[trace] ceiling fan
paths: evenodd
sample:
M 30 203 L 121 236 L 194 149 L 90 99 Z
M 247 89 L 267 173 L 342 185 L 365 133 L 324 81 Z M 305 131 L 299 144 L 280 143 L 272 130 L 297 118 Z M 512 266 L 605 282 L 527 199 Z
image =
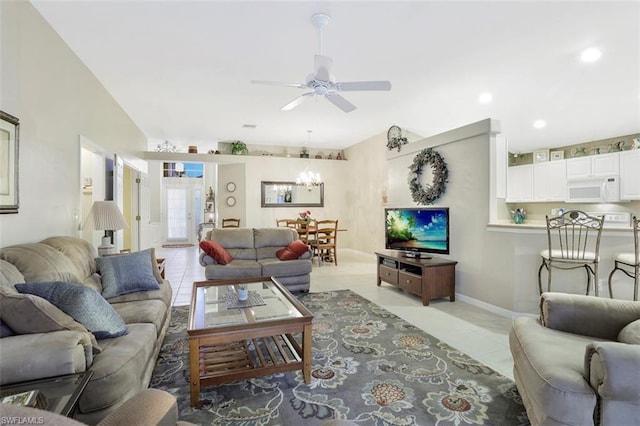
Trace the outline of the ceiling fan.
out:
M 301 89 L 311 89 L 280 108 L 283 110 L 290 110 L 301 104 L 306 98 L 316 95 L 322 96 L 343 111 L 348 113 L 356 109 L 354 105 L 341 95 L 340 92 L 355 91 L 387 91 L 391 89 L 391 83 L 388 81 L 368 81 L 336 82 L 334 77 L 331 73 L 331 67 L 333 62 L 330 57 L 322 55 L 322 29 L 330 23 L 330 18 L 327 14 L 321 13 L 312 14 L 311 20 L 315 26 L 319 29 L 320 39 L 320 54 L 315 55 L 315 72 L 307 76 L 305 83 L 294 83 L 278 82 L 259 80 L 251 80 L 252 83 L 278 86 L 295 87 Z

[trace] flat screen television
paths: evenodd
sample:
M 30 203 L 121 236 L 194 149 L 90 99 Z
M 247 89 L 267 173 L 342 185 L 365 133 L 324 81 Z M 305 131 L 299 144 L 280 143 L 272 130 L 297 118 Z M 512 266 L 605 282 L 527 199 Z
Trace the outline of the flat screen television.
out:
M 449 236 L 450 224 L 448 207 L 420 207 L 416 208 L 385 208 L 385 248 L 389 249 L 403 251 L 407 257 L 428 257 L 427 253 L 442 254 L 450 254 L 450 240 Z

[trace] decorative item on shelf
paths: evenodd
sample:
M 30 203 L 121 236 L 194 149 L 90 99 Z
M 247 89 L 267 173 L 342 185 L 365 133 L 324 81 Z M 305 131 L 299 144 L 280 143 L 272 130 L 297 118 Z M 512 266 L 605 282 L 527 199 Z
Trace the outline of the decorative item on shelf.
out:
M 198 150 L 197 146 L 190 145 L 189 147 L 188 145 L 188 153 L 198 153 Z
M 564 159 L 564 151 L 551 151 L 550 154 L 550 159 L 551 161 L 555 161 Z
M 522 224 L 525 222 L 526 218 L 526 212 L 524 208 L 518 208 L 514 210 L 511 210 L 511 216 L 513 223 L 518 224 Z
M 601 153 L 602 148 L 600 147 L 595 147 L 591 150 L 591 154 L 594 155 L 600 155 Z
M 413 200 L 419 204 L 425 205 L 432 204 L 444 194 L 448 180 L 448 171 L 446 163 L 441 155 L 431 148 L 427 148 L 418 153 L 409 167 L 409 187 Z M 426 165 L 432 167 L 433 175 L 433 179 L 431 184 L 426 184 L 424 188 L 420 185 L 420 177 L 422 173 L 422 167 Z
M 632 149 L 637 150 L 639 150 L 640 148 L 640 138 L 636 138 L 632 139 L 633 142 Z
M 209 151 L 208 149 L 208 154 L 215 154 L 217 153 L 216 150 L 210 149 Z
M 339 151 L 336 157 L 336 160 L 342 160 L 343 158 L 341 151 Z
M 316 154 L 314 158 L 317 159 L 323 159 L 323 158 L 322 154 L 318 153 L 319 154 Z
M 211 186 L 208 191 L 205 203 L 204 218 L 207 223 L 211 223 L 215 222 L 215 194 Z
M 611 153 L 616 152 L 620 152 L 624 150 L 625 142 L 624 140 L 616 142 L 609 144 L 608 148 L 608 152 Z
M 549 150 L 541 150 L 537 151 L 534 151 L 533 156 L 533 162 L 536 163 L 545 162 L 549 161 Z
M 388 141 L 387 145 L 387 149 L 390 150 L 397 149 L 398 152 L 400 152 L 403 145 L 408 143 L 407 137 L 402 137 L 402 131 L 400 127 L 393 125 L 388 129 L 387 136 Z
M 327 159 L 331 160 L 333 159 L 333 155 L 334 154 L 330 153 L 329 154 L 327 157 Z
M 231 153 L 234 155 L 247 155 L 248 153 L 248 149 L 245 143 L 241 141 L 235 141 L 231 143 Z
M 586 148 L 587 147 L 576 147 L 572 155 L 574 157 L 578 157 L 585 156 L 587 155 Z
M 300 153 L 299 156 L 301 158 L 309 158 L 309 154 L 307 148 L 302 148 Z
M 95 230 L 104 230 L 105 234 L 102 238 L 102 244 L 98 248 L 99 255 L 102 256 L 112 253 L 115 247 L 112 243 L 109 231 L 118 231 L 129 227 L 117 204 L 113 201 L 95 201 L 91 208 L 83 226 L 83 229 L 87 228 Z
M 177 152 L 177 148 L 176 145 L 169 143 L 169 141 L 165 140 L 164 143 L 160 144 L 157 145 L 156 152 L 166 152 L 173 153 Z
M 513 153 L 509 152 L 508 154 L 509 158 L 508 162 L 509 162 L 508 166 L 516 166 L 522 164 L 524 164 L 525 159 L 525 155 L 520 153 Z

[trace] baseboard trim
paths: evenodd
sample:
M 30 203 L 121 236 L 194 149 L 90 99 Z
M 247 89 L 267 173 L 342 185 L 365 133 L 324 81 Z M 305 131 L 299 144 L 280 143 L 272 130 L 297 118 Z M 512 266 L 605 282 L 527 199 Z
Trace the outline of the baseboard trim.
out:
M 514 319 L 520 316 L 529 316 L 534 318 L 538 318 L 538 315 L 527 313 L 521 313 L 508 310 L 485 302 L 456 292 L 456 299 L 469 304 L 480 308 L 493 313 L 507 318 Z

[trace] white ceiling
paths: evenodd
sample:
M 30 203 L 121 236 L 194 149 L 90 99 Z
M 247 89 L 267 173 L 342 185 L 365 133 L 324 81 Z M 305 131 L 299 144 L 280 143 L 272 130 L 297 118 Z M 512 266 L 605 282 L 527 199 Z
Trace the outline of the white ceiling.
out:
M 322 147 L 341 149 L 385 131 L 392 123 L 425 137 L 489 117 L 499 120 L 512 152 L 525 152 L 640 132 L 640 2 L 580 1 L 559 2 L 415 1 L 408 2 L 352 1 L 128 1 L 42 1 L 31 2 L 110 92 L 150 140 L 151 144 L 166 140 L 183 147 L 197 144 L 203 153 L 218 141 L 241 139 L 249 144 Z M 290 112 L 279 108 L 304 92 L 298 88 L 254 85 L 249 80 L 268 80 L 302 83 L 313 70 L 314 54 L 318 53 L 318 32 L 309 19 L 314 12 L 325 12 L 333 18 L 323 34 L 323 53 L 334 60 L 333 72 L 338 81 L 391 80 L 391 92 L 350 92 L 342 94 L 359 108 L 347 114 L 324 99 L 310 99 Z M 582 49 L 594 46 L 602 50 L 602 58 L 593 64 L 579 61 Z M 476 100 L 482 92 L 491 92 L 494 100 L 485 106 Z M 534 129 L 532 123 L 540 118 L 548 123 L 544 129 Z M 242 128 L 243 124 L 255 124 L 255 129 Z M 307 130 L 313 130 L 309 145 Z

